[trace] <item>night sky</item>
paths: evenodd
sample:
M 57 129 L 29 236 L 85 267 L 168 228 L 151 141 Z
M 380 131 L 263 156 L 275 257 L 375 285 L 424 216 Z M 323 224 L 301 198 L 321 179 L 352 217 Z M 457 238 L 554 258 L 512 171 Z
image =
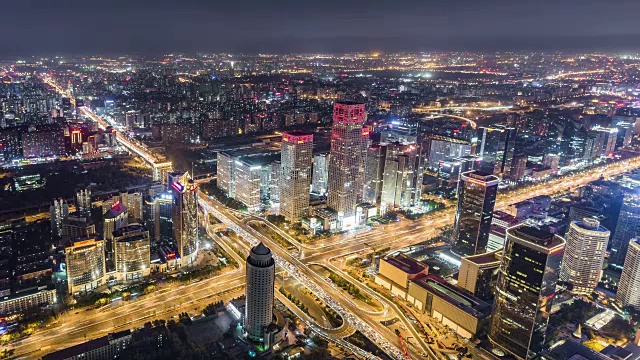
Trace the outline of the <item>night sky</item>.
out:
M 0 56 L 29 55 L 116 53 L 159 54 L 173 51 L 236 52 L 339 52 L 377 50 L 387 51 L 406 50 L 612 50 L 628 51 L 640 50 L 640 0 L 438 0 L 315 0 L 237 0 L 233 1 L 207 0 L 5 0 L 0 3 Z

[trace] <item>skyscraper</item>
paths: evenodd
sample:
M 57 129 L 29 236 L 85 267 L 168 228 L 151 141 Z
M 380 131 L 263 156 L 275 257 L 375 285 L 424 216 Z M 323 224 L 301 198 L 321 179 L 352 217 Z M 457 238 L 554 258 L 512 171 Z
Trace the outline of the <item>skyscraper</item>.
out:
M 172 209 L 172 222 L 173 234 L 178 250 L 180 257 L 182 266 L 190 265 L 196 260 L 198 249 L 198 231 L 197 186 L 188 172 L 171 185 L 172 196 L 173 200 Z
M 149 232 L 143 225 L 137 224 L 132 224 L 114 231 L 113 236 L 113 241 L 115 245 L 114 260 L 118 280 L 124 283 L 139 281 L 150 275 L 150 241 Z
M 363 193 L 363 201 L 367 202 L 380 207 L 383 185 L 383 179 L 387 147 L 383 145 L 375 145 L 368 148 L 365 157 L 364 188 Z
M 273 316 L 274 294 L 275 272 L 275 264 L 270 249 L 266 247 L 263 243 L 259 243 L 258 245 L 252 248 L 246 262 L 246 300 L 244 326 L 247 333 L 248 338 L 254 341 L 263 342 L 265 337 L 265 331 L 268 325 L 271 324 Z
M 622 307 L 631 306 L 637 309 L 640 309 L 640 241 L 637 237 L 630 240 L 630 241 L 618 287 L 618 290 L 616 296 L 616 300 Z
M 67 270 L 68 290 L 70 294 L 91 291 L 99 286 L 104 284 L 106 272 L 105 267 L 105 253 L 103 240 L 89 239 L 75 242 L 70 246 L 65 249 Z
M 483 127 L 478 128 L 478 149 L 476 153 L 482 158 L 481 171 L 499 176 L 505 175 L 509 175 L 515 149 L 516 132 L 515 128 L 506 127 L 498 125 L 499 126 Z
M 63 198 L 54 199 L 50 207 L 50 212 L 51 230 L 52 234 L 59 236 L 63 236 L 63 227 L 62 229 L 63 222 L 69 215 L 69 206 Z
M 318 195 L 325 195 L 327 191 L 328 179 L 328 163 L 330 157 L 328 153 L 314 155 L 313 159 L 312 180 L 312 187 L 311 192 Z
M 628 246 L 631 239 L 640 235 L 640 197 L 634 191 L 625 193 L 622 205 L 611 244 L 609 263 L 622 268 L 625 261 Z
M 556 287 L 565 245 L 565 241 L 559 236 L 527 226 L 521 225 L 507 230 L 506 241 L 497 281 L 496 292 L 488 336 L 491 343 L 497 347 L 521 360 L 533 358 L 542 348 L 548 321 L 548 317 Z
M 106 259 L 113 261 L 114 259 L 114 253 L 115 247 L 113 241 L 113 232 L 128 225 L 128 215 L 127 208 L 119 201 L 115 201 L 111 206 L 104 216 L 103 229 L 103 238 L 105 241 L 106 255 Z
M 91 216 L 91 188 L 81 188 L 76 191 L 76 198 L 75 196 L 76 204 L 76 211 L 83 216 L 87 217 Z
M 407 207 L 413 204 L 416 191 L 414 184 L 416 148 L 414 145 L 402 145 L 398 143 L 386 145 L 386 154 L 384 162 L 384 167 L 382 183 L 381 204 L 381 213 L 403 207 Z
M 308 216 L 310 190 L 313 142 L 313 134 L 296 131 L 290 131 L 283 134 L 282 139 L 281 162 L 282 169 L 281 173 L 279 194 L 280 202 L 280 214 L 284 216 L 289 222 L 298 222 L 303 217 Z
M 480 171 L 472 171 L 461 174 L 458 189 L 458 201 L 453 233 L 453 245 L 452 250 L 460 256 L 469 256 L 486 252 L 486 248 L 488 241 L 499 180 L 496 176 L 486 174 Z
M 566 249 L 564 255 L 560 277 L 562 281 L 568 282 L 573 285 L 572 293 L 583 294 L 590 294 L 596 287 L 601 277 L 605 253 L 609 239 L 610 233 L 607 229 L 600 225 L 599 221 L 592 218 L 586 218 L 581 221 L 573 221 L 566 236 Z
M 361 103 L 346 101 L 337 101 L 334 106 L 330 157 L 329 164 L 329 176 L 327 205 L 337 213 L 341 229 L 355 224 L 355 207 L 362 192 L 364 165 L 363 161 L 364 147 L 363 124 L 366 119 L 365 106 Z

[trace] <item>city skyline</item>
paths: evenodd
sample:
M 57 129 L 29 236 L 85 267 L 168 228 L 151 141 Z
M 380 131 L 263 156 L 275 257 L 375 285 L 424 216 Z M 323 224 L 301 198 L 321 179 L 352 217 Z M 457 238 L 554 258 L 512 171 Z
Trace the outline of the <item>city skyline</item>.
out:
M 264 356 L 327 358 L 439 359 L 452 356 L 501 360 L 507 354 L 521 360 L 532 358 L 610 360 L 628 352 L 640 359 L 640 338 L 634 338 L 640 319 L 635 277 L 639 271 L 640 141 L 640 56 L 609 53 L 355 52 L 336 55 L 173 54 L 160 57 L 35 57 L 0 63 L 0 341 L 0 357 L 62 359 L 108 353 L 110 358 L 260 358 Z M 339 17 L 358 10 L 348 3 Z M 321 14 L 331 3 L 313 8 Z M 386 9 L 376 2 L 369 10 Z

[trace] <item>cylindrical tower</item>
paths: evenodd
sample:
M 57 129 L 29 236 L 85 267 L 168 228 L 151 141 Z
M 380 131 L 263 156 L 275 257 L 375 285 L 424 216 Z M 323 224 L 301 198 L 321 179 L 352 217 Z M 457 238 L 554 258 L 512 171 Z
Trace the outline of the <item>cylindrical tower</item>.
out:
M 246 262 L 246 297 L 245 316 L 244 323 L 248 338 L 254 341 L 264 342 L 264 330 L 272 322 L 273 314 L 274 297 L 275 265 L 270 249 L 261 243 L 252 248 Z
M 573 221 L 570 225 L 566 238 L 566 247 L 562 265 L 560 278 L 564 281 L 572 284 L 573 288 L 572 292 L 578 294 L 589 294 L 596 288 L 601 277 L 604 257 L 610 234 L 609 230 L 601 226 L 598 220 L 590 218 L 585 218 L 581 221 Z

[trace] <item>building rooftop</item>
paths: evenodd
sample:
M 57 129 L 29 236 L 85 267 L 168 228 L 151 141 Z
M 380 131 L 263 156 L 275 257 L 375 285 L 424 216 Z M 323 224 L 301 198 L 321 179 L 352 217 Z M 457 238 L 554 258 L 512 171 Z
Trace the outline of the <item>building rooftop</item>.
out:
M 133 236 L 128 236 L 122 241 L 132 241 L 137 240 L 140 238 L 149 238 L 143 233 L 147 231 L 147 228 L 143 225 L 135 223 L 136 224 L 130 224 L 122 228 L 115 230 L 113 233 L 114 238 L 122 237 L 130 233 L 133 235 Z M 139 235 L 134 235 L 133 234 L 137 234 Z
M 491 311 L 491 306 L 473 295 L 469 292 L 459 287 L 450 284 L 440 277 L 431 274 L 419 276 L 417 279 L 412 280 L 413 283 L 437 295 L 441 298 L 460 309 L 477 318 L 482 319 L 488 317 Z
M 476 264 L 481 265 L 500 264 L 502 255 L 502 250 L 497 250 L 497 251 L 481 254 L 465 257 L 463 259 L 470 262 Z
M 417 274 L 429 269 L 428 266 L 414 259 L 407 255 L 401 253 L 392 257 L 388 257 L 384 259 L 387 262 L 393 266 L 409 274 Z
M 107 212 L 104 217 L 106 219 L 113 219 L 119 216 L 123 213 L 127 211 L 127 210 L 126 206 L 121 203 L 122 202 L 116 201 Z
M 120 332 L 114 333 L 92 340 L 61 350 L 43 356 L 42 360 L 62 360 L 78 356 L 93 350 L 108 346 L 111 341 L 132 335 L 130 330 L 125 330 Z
M 518 227 L 512 228 L 508 230 L 508 234 L 516 237 L 522 240 L 527 241 L 540 246 L 550 249 L 555 247 L 564 243 L 564 240 L 560 237 L 551 233 L 546 231 L 540 230 L 534 227 L 523 225 Z

